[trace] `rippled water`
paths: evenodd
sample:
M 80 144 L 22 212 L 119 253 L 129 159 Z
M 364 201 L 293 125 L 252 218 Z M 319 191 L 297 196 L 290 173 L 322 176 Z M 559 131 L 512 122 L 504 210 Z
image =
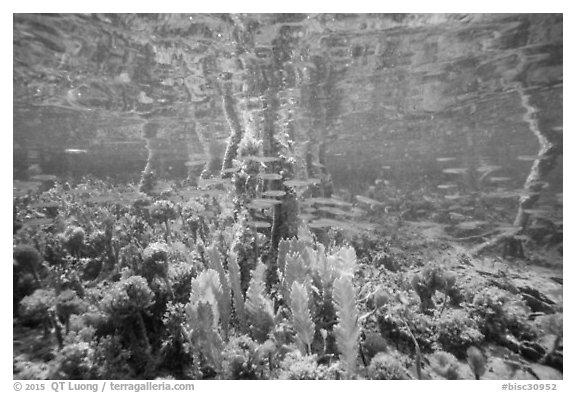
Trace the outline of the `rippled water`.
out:
M 99 15 L 53 14 L 46 15 L 20 14 L 14 15 L 14 131 L 15 173 L 21 177 L 38 154 L 46 171 L 109 174 L 138 171 L 147 159 L 142 124 L 153 122 L 161 126 L 173 177 L 186 172 L 184 165 L 191 155 L 220 150 L 231 132 L 221 97 L 230 96 L 242 124 L 258 134 L 267 126 L 290 133 L 295 152 L 314 151 L 329 168 L 337 185 L 362 188 L 379 179 L 414 189 L 424 184 L 434 186 L 449 182 L 455 176 L 442 171 L 448 168 L 469 168 L 458 180 L 470 191 L 478 188 L 483 166 L 500 166 L 492 176 L 510 179 L 510 188 L 521 188 L 533 162 L 516 158 L 537 155 L 540 147 L 533 129 L 546 131 L 562 143 L 562 15 L 454 14 L 121 14 Z M 62 156 L 64 148 L 89 149 L 89 158 L 73 165 Z M 549 179 L 554 191 L 561 191 L 562 165 L 558 159 Z

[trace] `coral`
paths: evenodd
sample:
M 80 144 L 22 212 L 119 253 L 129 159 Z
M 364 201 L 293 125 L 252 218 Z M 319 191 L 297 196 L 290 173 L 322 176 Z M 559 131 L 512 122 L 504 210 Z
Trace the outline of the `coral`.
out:
M 478 329 L 476 321 L 468 316 L 467 313 L 461 310 L 455 310 L 441 317 L 436 326 L 437 336 L 438 342 L 442 345 L 443 349 L 455 355 L 462 359 L 466 356 L 465 349 L 472 345 L 478 345 L 484 341 L 484 335 Z
M 86 342 L 79 342 L 65 345 L 59 352 L 55 362 L 58 366 L 52 378 L 57 379 L 94 379 L 93 375 L 94 367 L 92 363 L 92 359 L 94 355 L 94 347 Z
M 389 354 L 381 352 L 379 353 L 372 359 L 368 368 L 368 375 L 370 379 L 379 380 L 405 380 L 410 379 L 408 371 L 406 369 L 398 359 Z
M 474 308 L 471 315 L 477 319 L 480 330 L 486 337 L 486 339 L 498 342 L 505 340 L 506 334 L 511 333 L 516 337 L 520 339 L 531 339 L 536 336 L 536 332 L 529 322 L 528 318 L 530 311 L 520 296 L 521 295 L 514 295 L 502 289 L 492 286 L 482 288 L 472 301 Z
M 222 377 L 225 379 L 239 380 L 252 379 L 260 379 L 263 373 L 264 369 L 262 365 L 258 351 L 258 346 L 251 338 L 246 335 L 236 337 L 232 337 L 226 345 L 223 352 L 223 373 Z
M 66 332 L 70 331 L 69 330 L 69 324 L 71 315 L 83 313 L 87 307 L 86 303 L 81 299 L 78 296 L 75 291 L 71 290 L 65 290 L 59 294 L 56 298 L 56 311 L 59 317 L 63 319 L 66 327 Z
M 476 379 L 479 380 L 481 376 L 485 373 L 486 369 L 486 359 L 482 353 L 478 348 L 472 346 L 467 349 L 467 360 L 470 367 L 474 374 Z
M 317 355 L 308 355 L 304 356 L 299 353 L 301 352 L 290 352 L 284 358 L 280 365 L 281 370 L 278 376 L 279 379 L 290 380 L 314 380 L 337 379 L 340 371 L 337 365 L 330 367 L 323 365 L 319 365 Z
M 65 231 L 62 236 L 63 242 L 65 246 L 68 250 L 70 254 L 78 258 L 82 249 L 84 245 L 84 240 L 86 236 L 85 231 L 82 227 L 76 226 L 69 226 Z
M 437 351 L 431 355 L 430 360 L 430 365 L 433 370 L 438 374 L 444 378 L 448 380 L 453 380 L 460 379 L 460 365 L 458 361 L 455 356 L 449 353 L 442 351 Z
M 42 263 L 42 255 L 33 247 L 29 245 L 19 245 L 14 248 L 13 253 L 13 258 L 16 263 L 14 265 L 14 271 L 17 272 L 21 271 L 26 272 L 32 274 L 37 283 L 39 283 L 38 270 Z
M 142 254 L 143 258 L 142 268 L 138 269 L 138 273 L 150 281 L 154 277 L 166 278 L 168 274 L 168 255 L 169 249 L 167 244 L 163 242 L 155 242 L 148 245 L 144 250 Z

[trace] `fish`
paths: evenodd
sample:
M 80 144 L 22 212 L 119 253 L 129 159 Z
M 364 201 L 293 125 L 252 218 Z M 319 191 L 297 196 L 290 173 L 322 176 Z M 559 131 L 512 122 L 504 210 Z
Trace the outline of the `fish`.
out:
M 23 223 L 23 226 L 41 226 L 53 224 L 54 220 L 50 218 L 34 218 L 30 219 L 25 219 Z
M 47 174 L 39 174 L 37 175 L 31 176 L 31 179 L 40 181 L 44 182 L 45 181 L 54 181 L 58 179 L 59 178 L 55 175 Z
M 206 160 L 192 160 L 190 161 L 186 161 L 184 165 L 188 167 L 194 167 L 198 166 L 203 165 L 206 163 Z
M 477 220 L 479 221 L 473 221 L 461 222 L 455 226 L 459 229 L 462 230 L 472 230 L 477 229 L 487 224 L 487 222 L 485 221 Z
M 209 179 L 199 179 L 198 182 L 198 187 L 206 187 L 221 184 L 225 183 L 225 180 L 223 179 L 216 178 L 213 178 Z
M 455 188 L 458 186 L 455 184 L 441 184 L 436 186 L 438 187 L 436 188 L 443 189 L 448 189 Z
M 273 206 L 278 204 L 282 204 L 282 202 L 277 200 L 273 199 L 255 198 L 245 206 L 249 208 L 254 209 L 260 210 L 263 209 L 272 208 Z
M 270 228 L 271 226 L 272 225 L 268 222 L 264 221 L 247 221 L 246 224 L 255 228 Z
M 68 148 L 70 149 L 65 149 L 64 152 L 66 154 L 77 155 L 84 154 L 88 153 L 88 150 L 84 149 L 80 149 Z
M 259 173 L 258 176 L 259 177 L 264 180 L 280 180 L 283 178 L 282 175 L 274 173 Z
M 490 180 L 488 181 L 493 182 L 506 182 L 512 180 L 512 178 L 510 177 L 492 177 L 488 179 Z
M 312 214 L 304 213 L 299 215 L 300 219 L 302 219 L 304 221 L 308 221 L 312 220 L 316 218 L 317 217 Z
M 285 193 L 287 192 L 280 190 L 269 190 L 261 193 L 264 196 L 277 197 L 281 197 L 287 194 Z
M 292 179 L 294 180 L 290 180 L 284 181 L 284 185 L 288 186 L 289 187 L 305 187 L 310 185 L 310 183 L 308 181 L 304 180 Z
M 448 174 L 463 174 L 467 173 L 468 169 L 469 168 L 446 168 L 441 171 Z
M 458 158 L 452 157 L 439 157 L 435 159 L 437 160 L 435 161 L 440 162 L 449 162 L 454 161 Z
M 256 161 L 262 163 L 268 163 L 278 161 L 281 159 L 277 157 L 272 157 L 258 156 L 251 155 L 243 157 L 245 160 L 249 160 Z
M 34 209 L 51 208 L 59 207 L 58 203 L 54 202 L 38 202 L 30 205 L 29 207 Z
M 232 168 L 228 168 L 221 171 L 221 173 L 225 174 L 230 173 L 234 173 L 238 172 L 241 168 L 242 167 L 230 167 Z
M 552 215 L 552 212 L 548 210 L 544 209 L 522 209 L 522 211 L 530 215 L 537 217 L 548 217 Z
M 544 155 L 521 155 L 517 157 L 517 160 L 524 161 L 533 161 L 546 158 L 546 156 Z
M 356 195 L 355 198 L 357 201 L 371 206 L 376 205 L 383 205 L 383 203 L 374 199 L 370 198 L 360 195 Z
M 478 172 L 483 173 L 488 172 L 492 172 L 496 170 L 501 169 L 501 166 L 495 165 L 482 165 L 475 170 Z
M 308 225 L 311 228 L 315 229 L 319 229 L 333 227 L 341 227 L 339 226 L 343 224 L 342 223 L 333 219 L 321 218 L 314 221 L 309 222 Z
M 342 206 L 351 207 L 352 205 L 353 204 L 338 199 L 332 198 L 326 198 L 317 197 L 313 198 L 307 198 L 304 202 L 304 203 L 309 204 L 322 204 L 327 205 Z

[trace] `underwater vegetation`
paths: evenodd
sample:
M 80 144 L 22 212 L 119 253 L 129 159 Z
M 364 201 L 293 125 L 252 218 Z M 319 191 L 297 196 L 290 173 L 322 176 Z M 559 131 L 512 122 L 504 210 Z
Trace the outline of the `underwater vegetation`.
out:
M 447 253 L 440 259 L 428 251 L 429 241 L 416 242 L 396 222 L 385 215 L 361 222 L 352 214 L 345 221 L 325 206 L 335 206 L 358 215 L 370 197 L 347 201 L 335 198 L 310 197 L 319 215 L 339 224 L 326 228 L 295 216 L 291 229 L 274 245 L 272 239 L 274 216 L 275 199 L 261 198 L 261 187 L 270 180 L 250 177 L 246 172 L 257 170 L 261 163 L 250 156 L 230 180 L 213 180 L 204 190 L 172 183 L 170 191 L 150 196 L 133 190 L 138 186 L 116 185 L 89 177 L 75 184 L 56 182 L 48 191 L 32 190 L 14 199 L 15 219 L 22 224 L 14 235 L 14 310 L 16 343 L 35 333 L 43 337 L 42 346 L 16 346 L 15 375 L 21 378 L 98 379 L 156 378 L 233 379 L 481 379 L 490 373 L 503 355 L 515 361 L 510 375 L 522 378 L 549 375 L 562 370 L 562 305 L 526 283 L 514 283 L 515 272 L 476 265 L 462 253 Z M 390 232 L 367 230 L 378 226 Z M 306 196 L 296 200 L 305 205 Z

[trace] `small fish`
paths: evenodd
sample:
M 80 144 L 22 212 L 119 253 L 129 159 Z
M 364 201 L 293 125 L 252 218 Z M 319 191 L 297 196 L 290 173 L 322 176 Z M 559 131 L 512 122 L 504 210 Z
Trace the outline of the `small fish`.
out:
M 466 168 L 446 168 L 441 171 L 448 174 L 463 174 L 467 173 L 468 169 Z
M 199 179 L 198 184 L 199 187 L 206 187 L 221 184 L 222 184 L 226 181 L 224 179 L 214 178 L 210 179 Z
M 34 218 L 32 219 L 27 219 L 23 222 L 23 226 L 41 226 L 53 224 L 54 220 L 49 218 Z
M 463 195 L 461 195 L 457 193 L 458 194 L 453 194 L 445 195 L 444 198 L 450 200 L 455 200 L 463 198 Z
M 523 209 L 523 212 L 536 217 L 549 217 L 552 213 L 551 211 L 543 209 Z
M 45 174 L 39 174 L 31 177 L 31 179 L 41 181 L 54 181 L 58 179 L 59 178 L 55 175 Z
M 437 160 L 435 161 L 440 162 L 449 162 L 454 161 L 458 158 L 452 157 L 439 157 L 435 159 Z
M 268 222 L 264 221 L 247 221 L 246 224 L 255 228 L 270 228 L 271 226 L 272 225 Z
M 84 149 L 75 149 L 71 148 L 70 149 L 66 149 L 63 151 L 67 154 L 76 155 L 84 154 L 88 153 L 88 150 Z
M 497 183 L 501 182 L 506 182 L 511 180 L 511 178 L 509 177 L 492 177 L 488 179 L 490 180 L 488 181 Z
M 331 219 L 322 218 L 314 221 L 309 222 L 308 225 L 310 228 L 317 229 L 327 228 L 332 227 L 336 227 L 340 226 L 341 222 Z
M 38 202 L 30 205 L 30 208 L 37 209 L 48 208 L 52 208 L 59 207 L 58 203 L 54 202 Z
M 238 167 L 230 167 L 232 168 L 228 168 L 221 171 L 224 174 L 231 173 L 235 173 L 237 172 L 242 168 Z
M 303 180 L 293 179 L 295 180 L 290 180 L 284 181 L 284 185 L 288 186 L 289 187 L 305 187 L 310 185 L 307 181 Z
M 263 196 L 277 197 L 281 197 L 287 194 L 285 193 L 287 192 L 280 190 L 269 190 L 262 193 Z
M 374 199 L 369 198 L 361 195 L 356 195 L 355 197 L 357 201 L 371 206 L 373 205 L 377 205 L 378 206 L 383 204 L 383 203 Z
M 521 155 L 517 157 L 517 160 L 524 161 L 533 161 L 545 158 L 547 157 L 544 155 Z
M 274 173 L 259 173 L 258 176 L 259 177 L 264 180 L 280 180 L 283 178 L 282 175 Z
M 455 226 L 461 230 L 474 230 L 486 225 L 486 221 L 470 221 L 466 222 L 462 222 Z
M 191 161 L 186 161 L 184 165 L 188 167 L 195 167 L 203 165 L 206 163 L 206 160 L 195 160 Z
M 242 157 L 246 160 L 250 160 L 262 163 L 268 163 L 278 161 L 281 159 L 277 157 L 273 157 L 257 156 L 251 155 L 249 156 Z
M 312 220 L 316 218 L 317 217 L 312 214 L 304 213 L 299 215 L 300 219 L 302 219 L 304 221 L 308 221 Z
M 475 170 L 478 172 L 483 173 L 488 172 L 492 172 L 496 170 L 501 169 L 501 166 L 495 165 L 482 165 Z
M 455 188 L 458 186 L 455 184 L 441 184 L 436 186 L 438 187 L 436 188 L 443 189 L 448 189 Z

